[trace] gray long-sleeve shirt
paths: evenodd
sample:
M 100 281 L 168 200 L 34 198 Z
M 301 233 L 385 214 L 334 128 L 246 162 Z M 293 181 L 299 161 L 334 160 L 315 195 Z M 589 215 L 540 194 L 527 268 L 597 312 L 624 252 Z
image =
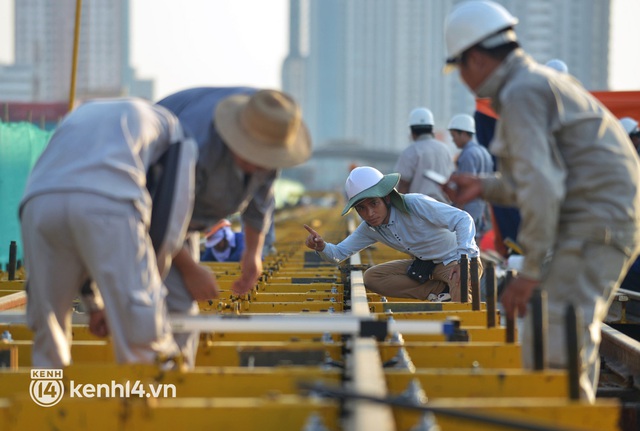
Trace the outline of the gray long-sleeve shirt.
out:
M 84 192 L 98 194 L 119 200 L 132 201 L 140 212 L 145 225 L 150 226 L 152 203 L 147 187 L 147 173 L 171 145 L 179 141 L 183 143 L 180 152 L 171 209 L 168 215 L 167 231 L 157 253 L 160 266 L 181 247 L 193 206 L 194 176 L 197 153 L 195 142 L 191 139 L 186 139 L 178 119 L 166 109 L 152 105 L 140 99 L 109 99 L 89 101 L 70 113 L 58 127 L 31 172 L 25 190 L 20 207 L 33 197 L 44 193 L 67 192 Z
M 337 245 L 326 242 L 325 250 L 318 253 L 325 261 L 338 263 L 374 243 L 380 242 L 409 255 L 424 260 L 432 260 L 438 263 L 448 264 L 459 259 L 461 254 L 466 254 L 470 257 L 477 257 L 479 252 L 474 239 L 475 235 L 474 223 L 468 213 L 421 194 L 407 194 L 403 196 L 409 213 L 405 213 L 392 206 L 388 224 L 374 227 L 362 222 L 354 232 Z
M 522 272 L 529 277 L 540 278 L 542 261 L 548 250 L 552 249 L 559 231 L 570 226 L 591 229 L 598 227 L 632 228 L 638 225 L 640 201 L 637 184 L 640 177 L 640 166 L 631 141 L 615 117 L 590 94 L 570 75 L 557 73 L 538 64 L 521 50 L 517 48 L 477 90 L 478 97 L 490 97 L 495 111 L 500 115 L 494 139 L 488 148 L 496 157 L 499 174 L 483 179 L 484 197 L 497 204 L 519 206 L 522 218 L 518 240 L 526 253 Z

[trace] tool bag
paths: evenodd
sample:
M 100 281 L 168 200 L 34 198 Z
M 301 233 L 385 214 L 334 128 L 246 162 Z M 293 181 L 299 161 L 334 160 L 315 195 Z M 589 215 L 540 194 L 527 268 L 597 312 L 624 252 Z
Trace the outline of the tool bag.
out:
M 437 264 L 430 260 L 421 260 L 416 257 L 407 270 L 407 276 L 412 279 L 419 282 L 425 282 L 431 279 L 432 273 Z

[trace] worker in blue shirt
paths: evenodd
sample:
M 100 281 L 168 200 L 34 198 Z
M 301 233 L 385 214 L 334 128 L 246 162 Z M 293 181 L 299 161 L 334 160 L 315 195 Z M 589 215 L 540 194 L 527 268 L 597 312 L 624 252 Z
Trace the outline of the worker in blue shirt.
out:
M 244 249 L 244 234 L 241 232 L 234 232 L 230 226 L 222 226 L 220 229 L 208 236 L 205 240 L 205 249 L 200 258 L 201 261 L 218 262 L 239 262 L 242 256 Z
M 466 173 L 476 175 L 491 174 L 494 170 L 494 166 L 492 158 L 487 149 L 476 142 L 474 136 L 476 131 L 475 126 L 475 120 L 470 115 L 464 114 L 458 114 L 453 117 L 450 122 L 448 128 L 452 139 L 457 148 L 461 150 L 457 160 L 457 164 L 456 173 Z M 461 206 L 462 208 L 472 216 L 476 229 L 476 242 L 479 243 L 485 233 L 491 229 L 491 217 L 487 202 L 479 197 Z
M 474 239 L 475 229 L 471 216 L 466 212 L 419 193 L 401 194 L 395 188 L 401 176 L 397 173 L 384 175 L 373 167 L 359 167 L 352 170 L 346 182 L 346 192 L 349 200 L 343 211 L 343 216 L 354 207 L 363 221 L 354 232 L 337 245 L 325 242 L 317 232 L 305 225 L 309 234 L 304 245 L 318 253 L 321 258 L 332 263 L 338 263 L 371 245 L 380 242 L 409 255 L 409 259 L 397 260 L 376 265 L 368 269 L 364 275 L 365 288 L 384 296 L 428 300 L 436 302 L 461 301 L 459 283 L 459 260 L 462 254 L 477 258 L 479 251 Z M 478 274 L 482 275 L 481 263 Z

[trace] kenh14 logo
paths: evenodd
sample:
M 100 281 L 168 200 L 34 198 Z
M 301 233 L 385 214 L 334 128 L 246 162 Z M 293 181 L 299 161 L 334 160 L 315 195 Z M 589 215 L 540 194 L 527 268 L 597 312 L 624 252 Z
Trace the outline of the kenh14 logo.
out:
M 62 381 L 63 373 L 63 369 L 31 369 L 31 381 L 29 389 L 30 395 L 33 401 L 40 406 L 45 407 L 51 407 L 57 404 L 64 396 L 64 386 Z

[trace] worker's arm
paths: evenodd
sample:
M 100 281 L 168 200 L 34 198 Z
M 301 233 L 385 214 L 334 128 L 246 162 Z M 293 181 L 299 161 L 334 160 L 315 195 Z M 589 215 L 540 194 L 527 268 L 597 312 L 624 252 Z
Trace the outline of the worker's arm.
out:
M 256 284 L 262 273 L 262 251 L 265 235 L 261 232 L 247 224 L 244 228 L 245 248 L 241 261 L 241 277 L 235 281 L 232 288 L 233 292 L 238 295 L 243 295 L 249 292 Z
M 187 248 L 182 247 L 173 259 L 173 264 L 180 273 L 187 291 L 190 293 L 194 300 L 205 300 L 218 297 L 219 293 L 219 288 L 214 274 L 208 269 L 202 266 L 192 258 Z

